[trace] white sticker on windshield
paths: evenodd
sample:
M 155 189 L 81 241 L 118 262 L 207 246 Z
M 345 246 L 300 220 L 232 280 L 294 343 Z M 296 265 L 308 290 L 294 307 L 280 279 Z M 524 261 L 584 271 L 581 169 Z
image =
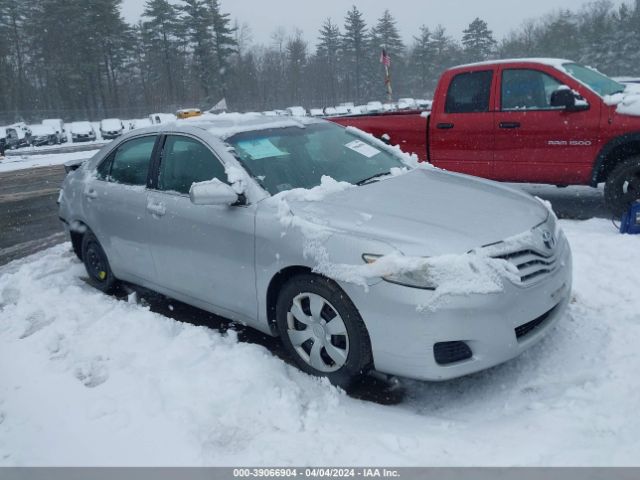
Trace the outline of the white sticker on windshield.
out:
M 280 150 L 267 138 L 261 138 L 263 139 L 247 140 L 238 142 L 238 146 L 248 154 L 252 159 L 256 160 L 268 158 L 284 156 L 289 154 Z
M 359 140 L 356 140 L 344 145 L 348 148 L 368 158 L 371 158 L 380 153 L 380 151 L 374 147 L 367 144 Z

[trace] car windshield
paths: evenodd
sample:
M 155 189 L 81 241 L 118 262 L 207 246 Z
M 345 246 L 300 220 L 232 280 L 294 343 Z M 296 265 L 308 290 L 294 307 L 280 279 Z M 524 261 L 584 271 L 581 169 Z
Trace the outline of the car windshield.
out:
M 593 69 L 574 63 L 567 63 L 562 65 L 565 71 L 582 83 L 589 87 L 601 96 L 611 95 L 624 92 L 625 86 L 602 74 Z
M 399 158 L 377 147 L 339 126 L 329 123 L 319 123 L 305 126 L 305 128 L 294 127 L 269 129 L 238 134 L 228 139 L 227 143 L 234 147 L 238 158 L 249 173 L 255 177 L 271 195 L 296 188 L 312 188 L 320 185 L 322 176 L 329 176 L 336 180 L 356 184 L 365 182 L 389 173 L 392 168 L 405 166 Z

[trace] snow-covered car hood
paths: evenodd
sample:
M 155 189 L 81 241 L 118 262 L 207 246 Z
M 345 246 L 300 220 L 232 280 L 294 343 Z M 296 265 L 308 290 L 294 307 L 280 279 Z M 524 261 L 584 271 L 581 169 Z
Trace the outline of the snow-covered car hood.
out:
M 80 123 L 76 124 L 74 123 L 71 127 L 71 132 L 74 134 L 89 134 L 93 133 L 93 130 L 91 124 L 87 123 Z
M 287 203 L 293 214 L 313 223 L 354 236 L 383 241 L 398 249 L 405 255 L 418 256 L 430 256 L 465 253 L 475 248 L 495 243 L 529 230 L 544 222 L 549 214 L 545 206 L 528 195 L 488 181 L 431 169 L 420 168 L 404 174 L 360 187 L 349 188 L 327 195 L 319 201 L 288 199 Z
M 118 120 L 103 120 L 101 123 L 100 128 L 104 131 L 119 131 L 123 130 L 123 127 L 122 123 Z
M 640 85 L 635 85 L 629 84 L 623 93 L 605 96 L 604 99 L 605 104 L 616 107 L 616 113 L 629 116 L 640 117 Z

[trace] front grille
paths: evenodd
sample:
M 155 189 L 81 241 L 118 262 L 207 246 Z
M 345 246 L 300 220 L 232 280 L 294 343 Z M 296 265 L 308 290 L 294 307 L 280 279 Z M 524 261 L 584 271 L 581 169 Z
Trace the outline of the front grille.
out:
M 506 254 L 494 256 L 493 258 L 506 260 L 515 266 L 518 270 L 522 284 L 529 284 L 552 272 L 556 269 L 556 259 L 555 252 L 550 255 L 545 255 L 535 250 L 527 249 Z
M 524 339 L 538 330 L 553 313 L 557 307 L 554 308 L 537 318 L 527 323 L 515 328 L 515 333 L 518 340 Z
M 469 346 L 464 341 L 455 341 L 453 342 L 446 342 L 436 343 L 434 346 L 434 354 L 436 362 L 440 365 L 446 365 L 466 360 L 472 357 L 472 352 Z

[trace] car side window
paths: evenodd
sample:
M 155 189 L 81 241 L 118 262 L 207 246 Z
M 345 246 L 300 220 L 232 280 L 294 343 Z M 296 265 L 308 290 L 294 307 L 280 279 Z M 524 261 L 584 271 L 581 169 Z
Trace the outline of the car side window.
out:
M 452 79 L 447 95 L 445 106 L 445 113 L 480 113 L 489 111 L 492 80 L 493 78 L 493 70 L 486 71 L 477 71 L 459 74 Z
M 563 84 L 551 76 L 541 71 L 529 69 L 510 69 L 503 71 L 502 76 L 501 99 L 501 107 L 503 111 L 514 110 L 538 110 L 553 109 L 551 102 L 552 93 Z
M 185 136 L 169 135 L 166 139 L 161 158 L 158 181 L 158 190 L 177 192 L 183 194 L 188 194 L 192 184 L 210 180 L 215 178 L 227 184 L 227 176 L 224 167 L 208 147 L 199 141 Z
M 108 181 L 130 185 L 143 186 L 147 184 L 148 171 L 156 139 L 155 135 L 133 139 L 126 142 L 119 146 L 113 155 L 111 162 L 110 171 L 108 175 Z

